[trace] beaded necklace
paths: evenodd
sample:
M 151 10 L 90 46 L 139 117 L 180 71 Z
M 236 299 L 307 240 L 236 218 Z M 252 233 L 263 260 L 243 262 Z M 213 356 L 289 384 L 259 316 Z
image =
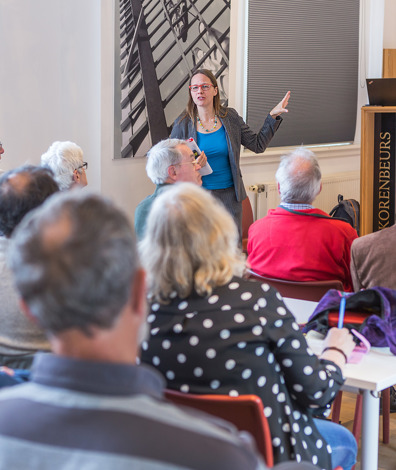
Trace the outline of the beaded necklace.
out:
M 197 120 L 199 124 L 206 132 L 210 132 L 214 130 L 217 126 L 217 116 L 215 113 L 214 120 L 214 124 L 212 128 L 213 129 L 206 129 L 203 125 L 199 117 L 200 116 L 197 116 Z

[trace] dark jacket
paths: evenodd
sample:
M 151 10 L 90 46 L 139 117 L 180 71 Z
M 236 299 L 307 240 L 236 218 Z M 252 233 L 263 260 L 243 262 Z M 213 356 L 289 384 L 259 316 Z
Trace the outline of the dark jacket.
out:
M 234 108 L 227 108 L 227 113 L 225 117 L 219 117 L 225 129 L 230 163 L 235 190 L 237 200 L 242 201 L 247 196 L 243 182 L 240 167 L 240 149 L 241 145 L 256 153 L 260 153 L 264 152 L 282 121 L 282 118 L 273 119 L 269 114 L 262 127 L 258 133 L 254 133 Z M 185 111 L 175 121 L 172 129 L 171 138 L 187 139 L 192 137 L 197 142 L 197 138 L 196 123 L 186 116 Z
M 156 198 L 165 190 L 171 186 L 169 183 L 156 185 L 155 192 L 151 195 L 147 196 L 144 200 L 139 203 L 135 210 L 134 219 L 134 226 L 136 235 L 139 241 L 143 238 L 146 227 L 147 219 L 152 206 Z

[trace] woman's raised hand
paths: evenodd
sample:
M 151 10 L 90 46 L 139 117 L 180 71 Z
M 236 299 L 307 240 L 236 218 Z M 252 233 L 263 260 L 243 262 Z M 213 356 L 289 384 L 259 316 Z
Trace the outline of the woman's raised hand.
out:
M 275 118 L 283 113 L 287 113 L 289 111 L 285 108 L 287 108 L 291 93 L 289 90 L 285 95 L 284 97 L 270 112 L 271 117 Z

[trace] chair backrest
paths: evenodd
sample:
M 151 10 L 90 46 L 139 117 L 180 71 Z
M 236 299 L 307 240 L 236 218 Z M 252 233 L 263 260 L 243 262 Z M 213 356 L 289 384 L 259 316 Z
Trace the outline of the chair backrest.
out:
M 311 281 L 304 281 L 302 282 L 279 279 L 262 276 L 250 270 L 247 270 L 247 277 L 253 279 L 259 280 L 267 283 L 278 290 L 283 297 L 287 297 L 313 301 L 319 301 L 328 290 L 335 289 L 343 291 L 343 283 L 339 280 Z
M 242 202 L 242 248 L 245 253 L 247 251 L 248 231 L 250 226 L 254 221 L 253 211 L 249 197 L 246 197 Z
M 203 411 L 221 418 L 232 423 L 241 431 L 248 431 L 255 439 L 258 450 L 262 455 L 268 467 L 273 467 L 273 455 L 272 442 L 268 422 L 264 414 L 264 408 L 261 399 L 255 395 L 243 395 L 236 397 L 231 397 L 227 395 L 199 395 L 183 393 L 167 389 L 164 395 L 175 404 L 187 406 Z

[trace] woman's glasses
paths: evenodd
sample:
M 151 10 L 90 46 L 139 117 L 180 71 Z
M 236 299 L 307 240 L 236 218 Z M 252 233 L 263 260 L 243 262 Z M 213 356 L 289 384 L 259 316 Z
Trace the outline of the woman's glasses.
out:
M 192 92 L 198 92 L 199 90 L 200 87 L 202 91 L 209 91 L 211 87 L 214 87 L 214 85 L 210 84 L 203 84 L 199 85 L 190 85 L 189 88 Z

